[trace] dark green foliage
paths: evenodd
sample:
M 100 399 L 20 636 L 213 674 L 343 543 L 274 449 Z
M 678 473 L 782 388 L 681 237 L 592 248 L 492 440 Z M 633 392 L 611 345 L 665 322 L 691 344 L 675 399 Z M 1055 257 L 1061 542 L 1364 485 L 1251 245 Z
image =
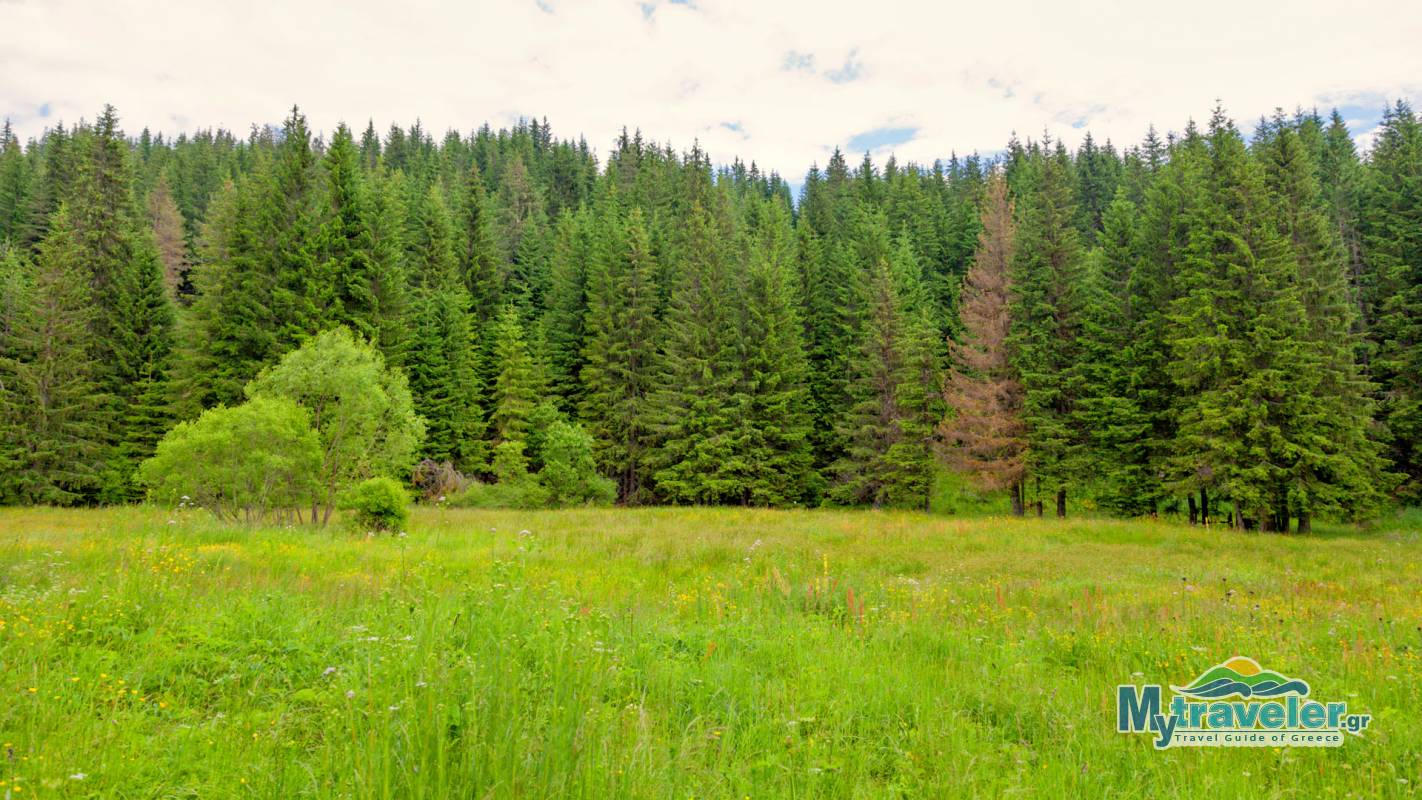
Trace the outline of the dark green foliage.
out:
M 851 370 L 850 396 L 854 402 L 841 424 L 848 451 L 835 465 L 835 481 L 829 497 L 839 503 L 918 508 L 927 507 L 932 469 L 930 442 L 935 423 L 941 419 L 939 357 L 934 345 L 937 332 L 921 304 L 925 296 L 916 259 L 906 241 L 901 241 L 891 261 L 881 256 L 866 265 L 867 275 L 862 297 L 865 314 Z
M 1136 309 L 1132 307 L 1131 280 L 1141 262 L 1137 207 L 1121 193 L 1104 212 L 1097 246 L 1088 259 L 1082 292 L 1083 306 L 1079 374 L 1083 391 L 1077 402 L 1073 418 L 1084 434 L 1083 451 L 1079 454 L 1078 475 L 1094 487 L 1103 505 L 1114 512 L 1131 516 L 1155 511 L 1156 478 L 1151 474 L 1149 419 L 1139 406 L 1139 389 L 1134 380 L 1139 355 L 1144 345 L 1133 337 Z
M 1364 517 L 1422 485 L 1422 288 L 1422 122 L 1402 103 L 1389 109 L 1370 152 L 1359 154 L 1341 117 L 1305 112 L 1263 120 L 1248 147 L 1221 112 L 1204 136 L 1192 126 L 1121 149 L 1086 135 L 1077 149 L 1013 138 L 1000 158 L 956 157 L 930 165 L 833 156 L 808 174 L 797 206 L 780 176 L 696 147 L 686 154 L 626 131 L 613 143 L 602 171 L 586 141 L 555 141 L 545 120 L 434 138 L 419 124 L 355 136 L 342 124 L 324 144 L 294 109 L 282 126 L 124 137 L 110 108 L 90 124 L 58 126 L 26 144 L 0 129 L 0 395 L 4 395 L 0 491 L 6 501 L 107 502 L 134 499 L 131 475 L 169 424 L 242 399 L 248 381 L 335 325 L 355 331 L 340 367 L 317 359 L 282 379 L 282 393 L 339 395 L 331 381 L 360 380 L 374 361 L 399 368 L 429 435 L 377 473 L 355 461 L 336 483 L 403 471 L 416 456 L 500 482 L 474 486 L 467 502 L 530 507 L 598 497 L 588 464 L 614 483 L 620 502 L 785 505 L 827 502 L 922 507 L 929 493 L 937 431 L 947 460 L 994 490 L 1042 491 L 1117 514 L 1147 514 L 1209 504 L 1208 518 L 1276 529 L 1320 517 Z M 994 263 L 964 283 L 986 219 L 994 229 L 978 256 Z M 955 356 L 949 409 L 940 383 L 949 339 Z
M 1370 365 L 1381 399 L 1380 418 L 1387 426 L 1388 455 L 1407 479 L 1401 490 L 1410 497 L 1422 492 L 1422 123 L 1408 105 L 1400 102 L 1386 112 L 1376 138 L 1365 182 L 1362 220 L 1363 254 L 1366 272 L 1363 287 L 1374 353 Z
M 543 395 L 544 383 L 539 364 L 535 360 L 526 338 L 524 328 L 516 308 L 510 304 L 500 315 L 495 326 L 493 356 L 497 372 L 491 389 L 489 417 L 491 435 L 496 442 L 516 440 L 521 442 L 527 440 L 530 416 Z
M 678 282 L 671 296 L 658 360 L 660 371 L 651 402 L 658 447 L 654 457 L 658 494 L 670 502 L 704 504 L 739 502 L 745 494 L 743 485 L 736 475 L 735 430 L 738 422 L 734 391 L 740 370 L 733 306 L 725 301 L 735 293 L 726 247 L 731 221 L 696 201 L 676 243 Z
M 1058 493 L 1058 514 L 1064 513 L 1062 493 L 1088 471 L 1078 405 L 1088 390 L 1088 379 L 1081 369 L 1089 362 L 1081 358 L 1086 282 L 1085 258 L 1075 224 L 1077 212 L 1072 190 L 1069 158 L 1060 144 L 1053 153 L 1033 153 L 1022 166 L 1018 181 L 1016 254 L 1012 274 L 1012 325 L 1007 344 L 1024 393 L 1023 419 L 1027 432 L 1027 467 L 1032 476 Z
M 814 472 L 807 384 L 808 366 L 801 342 L 801 324 L 795 303 L 795 246 L 788 213 L 778 204 L 763 200 L 755 205 L 756 216 L 746 243 L 749 264 L 741 293 L 743 306 L 737 339 L 741 342 L 741 376 L 735 391 L 739 422 L 734 447 L 744 486 L 740 502 L 755 505 L 785 505 L 800 502 L 818 494 L 821 482 Z
M 469 298 L 462 285 L 427 287 L 417 291 L 409 326 L 411 339 L 404 363 L 417 412 L 427 421 L 427 432 L 422 454 L 437 461 L 450 461 L 462 472 L 481 472 L 486 468 L 487 456 L 484 442 L 485 416 L 480 402 L 481 392 L 473 353 L 469 345 L 471 340 Z
M 6 307 L 15 314 L 5 320 L 4 338 L 0 342 L 0 418 L 4 424 L 0 444 L 0 498 L 9 503 L 68 504 L 91 501 L 97 497 L 112 439 L 110 398 L 103 394 L 104 367 L 92 353 L 92 329 L 96 314 L 84 249 L 63 205 L 48 226 L 50 232 L 40 247 L 33 279 L 13 254 L 6 254 Z
M 584 395 L 579 414 L 597 443 L 596 452 L 600 467 L 617 481 L 619 497 L 625 502 L 636 503 L 650 499 L 648 455 L 654 437 L 651 396 L 657 384 L 657 349 L 660 333 L 657 312 L 656 266 L 649 248 L 648 236 L 640 210 L 634 208 L 624 226 L 611 221 L 602 227 L 600 246 L 587 278 L 587 310 L 581 379 Z

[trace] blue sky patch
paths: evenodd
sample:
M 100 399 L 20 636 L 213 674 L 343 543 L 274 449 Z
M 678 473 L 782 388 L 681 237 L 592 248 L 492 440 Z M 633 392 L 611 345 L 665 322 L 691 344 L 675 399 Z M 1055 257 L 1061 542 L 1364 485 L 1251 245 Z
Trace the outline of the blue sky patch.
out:
M 852 137 L 847 144 L 849 150 L 853 152 L 874 151 L 887 147 L 897 146 L 912 141 L 920 130 L 916 127 L 881 127 L 859 133 Z

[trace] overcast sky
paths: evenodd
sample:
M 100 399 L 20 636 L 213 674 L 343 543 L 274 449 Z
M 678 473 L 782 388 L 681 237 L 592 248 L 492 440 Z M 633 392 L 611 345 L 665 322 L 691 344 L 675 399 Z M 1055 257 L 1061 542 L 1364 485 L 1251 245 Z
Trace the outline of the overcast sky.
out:
M 602 154 L 624 124 L 684 150 L 697 138 L 719 163 L 740 155 L 798 181 L 811 162 L 823 163 L 834 146 L 926 162 L 952 152 L 999 151 L 1013 131 L 1036 139 L 1045 131 L 1074 145 L 1086 131 L 1121 143 L 1137 142 L 1152 121 L 1162 130 L 1179 130 L 1190 116 L 1204 121 L 1218 98 L 1247 132 L 1274 107 L 1339 107 L 1363 144 L 1389 98 L 1422 99 L 1422 1 L 1198 0 L 1191 2 L 902 2 L 836 3 L 825 0 L 503 0 L 483 2 L 285 2 L 0 0 L 0 112 L 26 137 L 60 120 L 92 119 L 105 101 L 117 106 L 126 130 L 181 131 L 221 125 L 244 134 L 252 123 L 276 123 L 298 102 L 317 129 L 328 131 L 341 119 L 359 129 L 371 118 L 380 130 L 419 119 L 437 136 L 452 127 L 467 133 L 485 121 L 501 127 L 525 115 L 547 116 L 559 138 L 583 135 Z

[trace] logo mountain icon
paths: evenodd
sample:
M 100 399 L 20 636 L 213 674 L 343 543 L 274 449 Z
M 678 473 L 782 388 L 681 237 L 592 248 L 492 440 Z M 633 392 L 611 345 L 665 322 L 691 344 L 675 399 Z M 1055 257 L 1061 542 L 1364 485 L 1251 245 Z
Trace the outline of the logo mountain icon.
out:
M 1238 695 L 1242 700 L 1253 697 L 1270 698 L 1293 694 L 1307 696 L 1310 690 L 1308 685 L 1304 680 L 1290 678 L 1273 671 L 1263 670 L 1257 662 L 1248 657 L 1236 656 L 1204 672 L 1186 687 L 1171 686 L 1175 692 L 1197 698 L 1216 699 Z

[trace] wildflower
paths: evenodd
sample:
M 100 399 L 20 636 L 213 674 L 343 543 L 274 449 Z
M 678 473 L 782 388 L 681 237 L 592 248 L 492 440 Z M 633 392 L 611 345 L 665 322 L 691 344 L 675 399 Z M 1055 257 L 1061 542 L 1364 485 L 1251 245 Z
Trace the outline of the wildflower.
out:
M 323 671 L 322 676 L 324 677 L 328 677 L 336 672 L 337 668 L 334 666 L 329 666 Z
M 69 778 L 71 780 L 80 781 L 84 780 L 87 776 L 84 772 L 79 772 L 70 775 Z
M 355 695 L 354 690 L 347 690 L 345 695 L 347 699 L 352 699 Z

